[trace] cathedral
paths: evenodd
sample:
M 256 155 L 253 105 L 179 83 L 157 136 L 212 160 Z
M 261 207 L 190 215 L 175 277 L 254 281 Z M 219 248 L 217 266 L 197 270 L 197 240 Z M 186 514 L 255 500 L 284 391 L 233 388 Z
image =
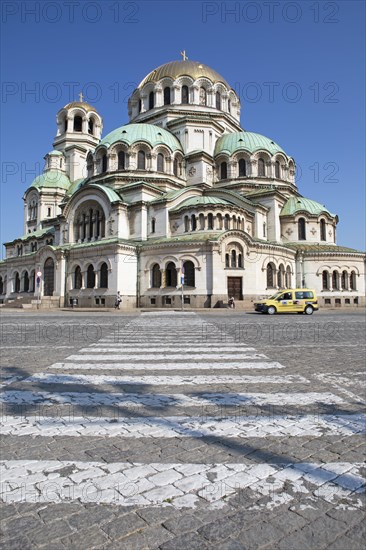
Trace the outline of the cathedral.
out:
M 309 287 L 317 291 L 320 307 L 365 305 L 365 253 L 336 244 L 337 216 L 321 204 L 300 194 L 295 181 L 295 161 L 272 138 L 244 130 L 240 124 L 240 99 L 227 81 L 214 70 L 202 63 L 189 60 L 183 54 L 183 59 L 162 65 L 148 74 L 133 92 L 128 103 L 129 123 L 103 136 L 103 119 L 94 107 L 81 99 L 64 106 L 57 114 L 57 129 L 52 150 L 46 154 L 44 170 L 24 193 L 24 234 L 6 244 L 6 258 L 0 264 L 0 303 L 21 307 L 113 307 L 117 291 L 122 295 L 121 308 L 207 308 L 226 307 L 229 298 L 234 296 L 238 308 L 251 308 L 254 300 L 272 295 L 280 288 Z

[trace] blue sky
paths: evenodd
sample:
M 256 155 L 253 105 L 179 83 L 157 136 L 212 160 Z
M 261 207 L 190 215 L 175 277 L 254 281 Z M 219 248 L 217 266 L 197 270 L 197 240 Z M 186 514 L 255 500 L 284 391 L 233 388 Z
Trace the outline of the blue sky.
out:
M 362 1 L 330 2 L 317 1 L 279 2 L 203 2 L 189 1 L 143 2 L 93 1 L 63 2 L 29 2 L 2 1 L 2 39 L 1 154 L 2 162 L 1 199 L 1 241 L 5 242 L 23 234 L 23 193 L 43 167 L 43 156 L 51 150 L 56 131 L 55 114 L 82 90 L 86 99 L 95 105 L 105 121 L 103 135 L 127 122 L 127 99 L 146 74 L 161 64 L 180 58 L 179 52 L 185 48 L 190 59 L 203 62 L 222 74 L 240 95 L 242 107 L 242 126 L 247 130 L 264 134 L 279 143 L 298 165 L 298 187 L 302 194 L 323 204 L 340 218 L 337 235 L 338 244 L 365 250 L 365 5 Z

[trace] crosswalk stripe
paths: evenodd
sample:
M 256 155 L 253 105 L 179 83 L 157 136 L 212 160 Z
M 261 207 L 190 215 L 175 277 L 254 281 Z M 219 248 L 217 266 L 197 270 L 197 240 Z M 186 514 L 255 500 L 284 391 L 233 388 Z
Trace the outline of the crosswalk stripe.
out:
M 181 362 L 159 363 L 149 362 L 145 360 L 143 364 L 138 362 L 132 363 L 117 363 L 113 362 L 105 363 L 75 363 L 71 362 L 65 363 L 56 363 L 49 367 L 53 369 L 74 370 L 162 370 L 167 370 L 171 371 L 174 366 L 175 370 L 229 370 L 244 370 L 253 369 L 257 370 L 266 369 L 280 369 L 285 368 L 280 363 L 274 362 L 246 362 L 240 363 L 236 362 L 228 363 L 187 363 Z M 82 361 L 85 358 L 77 358 Z
M 112 385 L 131 385 L 170 386 L 192 386 L 226 384 L 256 384 L 260 383 L 271 384 L 291 384 L 295 382 L 310 384 L 310 381 L 300 375 L 275 376 L 223 375 L 211 376 L 197 375 L 193 375 L 180 376 L 176 375 L 166 376 L 151 376 L 147 375 L 131 376 L 126 375 L 122 376 L 102 375 L 64 374 L 54 374 L 41 372 L 33 375 L 22 382 L 25 383 L 70 384 L 93 385 L 97 386 Z
M 173 361 L 180 360 L 218 359 L 230 360 L 247 359 L 267 359 L 266 355 L 257 353 L 251 354 L 243 354 L 239 356 L 236 354 L 218 354 L 214 356 L 205 353 L 199 354 L 190 353 L 186 358 L 182 355 L 168 354 L 147 354 L 137 356 L 138 360 L 143 360 L 147 362 L 150 362 L 154 360 L 164 360 L 168 359 Z M 111 354 L 107 353 L 101 354 L 77 354 L 67 357 L 70 361 L 81 360 L 86 360 L 90 361 L 93 360 L 97 361 L 106 360 L 111 361 L 124 359 L 125 357 L 132 358 L 128 355 L 122 354 L 118 350 L 118 354 Z
M 1 501 L 6 503 L 27 502 L 31 503 L 90 502 L 129 506 L 141 506 L 162 505 L 167 502 L 176 508 L 193 508 L 200 502 L 217 503 L 233 496 L 239 489 L 243 491 L 248 506 L 249 495 L 263 501 L 264 496 L 269 497 L 269 503 L 257 505 L 253 504 L 248 509 L 264 508 L 273 509 L 282 504 L 290 505 L 294 501 L 313 503 L 316 498 L 351 509 L 362 509 L 361 495 L 363 482 L 360 463 L 300 463 L 283 465 L 262 463 L 257 464 L 227 463 L 218 464 L 176 463 L 119 463 L 64 461 L 36 461 L 19 460 L 1 462 L 5 477 L 1 484 Z
M 83 405 L 111 405 L 124 407 L 129 406 L 136 408 L 142 408 L 147 406 L 158 407 L 197 407 L 222 406 L 220 407 L 255 405 L 309 405 L 318 403 L 325 404 L 341 404 L 345 402 L 342 398 L 331 393 L 304 392 L 288 393 L 237 393 L 233 394 L 221 393 L 211 393 L 203 392 L 198 395 L 191 396 L 186 394 L 157 394 L 119 393 L 73 392 L 49 392 L 43 391 L 35 392 L 27 390 L 12 390 L 0 393 L 0 402 L 10 404 L 28 404 L 37 403 L 50 404 L 48 403 Z
M 200 438 L 209 436 L 222 437 L 257 438 L 270 437 L 306 436 L 317 437 L 327 435 L 339 435 L 348 436 L 366 433 L 365 426 L 366 416 L 361 414 L 345 414 L 341 415 L 290 415 L 256 416 L 212 417 L 203 415 L 199 417 L 181 416 L 170 416 L 126 418 L 122 417 L 116 418 L 107 417 L 103 418 L 86 418 L 82 417 L 64 418 L 29 416 L 7 416 L 0 421 L 2 435 L 61 436 L 77 437 L 82 435 L 111 437 L 154 438 L 159 437 L 163 438 L 188 437 Z

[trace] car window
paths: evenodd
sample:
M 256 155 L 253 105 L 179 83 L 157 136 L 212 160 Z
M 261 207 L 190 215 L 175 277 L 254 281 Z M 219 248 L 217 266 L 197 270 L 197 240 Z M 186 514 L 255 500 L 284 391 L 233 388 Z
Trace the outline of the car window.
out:
M 309 291 L 298 291 L 295 293 L 296 299 L 311 299 L 314 297 L 313 292 Z

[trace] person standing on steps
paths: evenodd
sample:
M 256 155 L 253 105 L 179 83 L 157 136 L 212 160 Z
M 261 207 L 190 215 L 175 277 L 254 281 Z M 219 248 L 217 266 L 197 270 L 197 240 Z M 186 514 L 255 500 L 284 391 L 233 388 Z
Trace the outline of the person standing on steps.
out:
M 115 305 L 115 309 L 120 309 L 120 303 L 122 302 L 122 298 L 120 294 L 120 291 L 118 291 L 116 296 Z
M 234 308 L 235 310 L 235 302 L 234 297 L 231 297 L 228 302 L 228 304 L 230 308 Z

